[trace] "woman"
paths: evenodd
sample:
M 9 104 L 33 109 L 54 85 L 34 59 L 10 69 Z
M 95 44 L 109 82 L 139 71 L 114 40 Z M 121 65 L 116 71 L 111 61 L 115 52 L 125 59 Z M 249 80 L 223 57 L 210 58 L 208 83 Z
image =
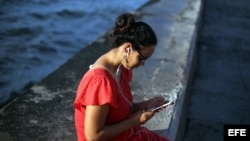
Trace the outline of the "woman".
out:
M 166 102 L 163 97 L 156 97 L 144 102 L 134 103 L 129 84 L 132 78 L 132 70 L 144 64 L 144 61 L 150 57 L 154 52 L 157 41 L 156 35 L 149 25 L 143 22 L 135 22 L 133 15 L 128 13 L 124 13 L 117 18 L 115 25 L 110 36 L 111 44 L 111 50 L 101 56 L 90 66 L 90 70 L 85 74 L 80 83 L 77 90 L 77 95 L 74 103 L 75 111 L 75 124 L 77 132 L 78 141 L 102 141 L 104 140 L 113 141 L 168 141 L 169 140 L 154 132 L 147 129 L 141 126 L 154 116 L 155 112 L 149 110 Z

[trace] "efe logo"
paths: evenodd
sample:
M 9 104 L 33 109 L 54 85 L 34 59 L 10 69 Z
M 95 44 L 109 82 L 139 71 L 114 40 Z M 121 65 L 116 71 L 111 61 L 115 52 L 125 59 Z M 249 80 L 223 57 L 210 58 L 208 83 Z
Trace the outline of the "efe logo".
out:
M 231 141 L 233 138 L 233 140 L 242 141 L 250 141 L 250 125 L 224 125 L 224 141 Z

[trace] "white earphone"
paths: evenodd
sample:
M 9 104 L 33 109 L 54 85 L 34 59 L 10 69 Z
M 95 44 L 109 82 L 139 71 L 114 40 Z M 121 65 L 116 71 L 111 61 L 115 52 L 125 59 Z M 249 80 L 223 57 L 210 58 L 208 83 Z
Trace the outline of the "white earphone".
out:
M 126 51 L 126 56 L 127 58 L 130 52 L 130 48 L 127 48 Z

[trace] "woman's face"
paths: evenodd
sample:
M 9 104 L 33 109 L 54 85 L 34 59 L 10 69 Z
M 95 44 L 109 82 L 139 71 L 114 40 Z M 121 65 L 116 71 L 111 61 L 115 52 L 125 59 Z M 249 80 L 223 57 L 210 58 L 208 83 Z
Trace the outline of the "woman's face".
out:
M 142 50 L 138 51 L 133 49 L 129 55 L 128 55 L 125 65 L 124 63 L 124 67 L 130 70 L 131 70 L 138 67 L 142 65 L 143 66 L 146 60 L 147 59 L 154 53 L 155 47 L 156 46 L 150 46 L 146 47 Z

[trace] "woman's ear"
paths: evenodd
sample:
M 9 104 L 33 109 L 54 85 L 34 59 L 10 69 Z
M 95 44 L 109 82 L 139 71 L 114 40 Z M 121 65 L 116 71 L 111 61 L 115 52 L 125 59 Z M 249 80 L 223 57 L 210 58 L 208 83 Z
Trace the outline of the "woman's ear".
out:
M 129 42 L 125 44 L 125 53 L 126 53 L 125 55 L 127 58 L 130 53 L 132 49 L 132 44 Z
M 126 47 L 126 55 L 128 56 L 131 50 L 132 49 L 128 47 L 127 49 Z

